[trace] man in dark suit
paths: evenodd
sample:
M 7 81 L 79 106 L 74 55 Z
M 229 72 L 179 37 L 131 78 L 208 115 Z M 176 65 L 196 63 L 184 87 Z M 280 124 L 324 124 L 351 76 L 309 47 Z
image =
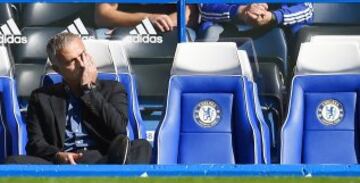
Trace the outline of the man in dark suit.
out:
M 65 82 L 48 87 L 43 87 L 33 91 L 29 102 L 27 123 L 28 141 L 26 148 L 28 156 L 14 156 L 7 159 L 7 163 L 58 164 L 101 163 L 114 163 L 119 164 L 142 163 L 149 163 L 151 156 L 151 145 L 145 140 L 136 140 L 131 142 L 126 136 L 127 132 L 126 129 L 128 120 L 127 111 L 127 95 L 123 87 L 120 83 L 113 81 L 101 81 L 97 80 L 97 69 L 90 55 L 86 51 L 82 40 L 76 35 L 69 33 L 60 33 L 52 38 L 47 45 L 47 51 L 54 70 L 63 76 Z

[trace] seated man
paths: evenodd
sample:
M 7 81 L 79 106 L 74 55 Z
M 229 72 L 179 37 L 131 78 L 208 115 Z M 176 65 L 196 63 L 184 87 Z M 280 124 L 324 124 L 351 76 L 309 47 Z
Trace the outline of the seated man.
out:
M 275 4 L 257 3 L 252 4 L 204 4 L 200 5 L 201 24 L 198 31 L 198 38 L 207 41 L 217 41 L 218 37 L 224 30 L 221 24 L 225 22 L 232 22 L 235 24 L 243 24 L 255 27 L 276 26 L 281 26 L 287 29 L 291 36 L 295 34 L 305 25 L 312 23 L 313 15 L 312 3 Z
M 167 5 L 153 4 L 119 4 L 101 3 L 96 5 L 95 14 L 95 22 L 98 27 L 107 27 L 104 29 L 100 29 L 96 30 L 98 38 L 106 38 L 106 36 L 111 35 L 111 30 L 117 27 L 134 27 L 139 24 L 147 17 L 153 25 L 158 31 L 165 32 L 172 31 L 177 25 L 177 12 L 176 5 L 166 4 Z M 188 21 L 190 14 L 190 9 L 195 7 L 187 6 L 186 9 L 186 21 Z
M 27 156 L 14 156 L 7 159 L 6 163 L 31 164 L 73 164 L 84 163 L 88 164 L 97 163 L 127 164 L 136 163 L 149 163 L 151 158 L 151 145 L 145 140 L 137 140 L 130 142 L 126 135 L 127 133 L 126 128 L 128 120 L 127 111 L 127 95 L 123 87 L 120 83 L 113 81 L 103 81 L 97 80 L 97 69 L 89 53 L 86 52 L 83 42 L 78 36 L 70 33 L 60 33 L 52 38 L 47 45 L 47 51 L 54 70 L 63 76 L 65 82 L 48 87 L 43 87 L 33 91 L 29 102 L 27 124 L 28 141 L 26 146 Z

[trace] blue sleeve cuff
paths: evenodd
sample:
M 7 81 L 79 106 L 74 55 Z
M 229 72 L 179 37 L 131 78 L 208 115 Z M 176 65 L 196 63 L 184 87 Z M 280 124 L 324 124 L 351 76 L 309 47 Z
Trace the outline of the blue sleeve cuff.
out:
M 232 5 L 229 10 L 230 14 L 230 16 L 231 18 L 235 16 L 237 13 L 239 5 Z
M 280 10 L 276 10 L 276 11 L 271 12 L 275 15 L 277 24 L 281 24 L 283 22 L 284 16 L 283 18 L 283 14 Z

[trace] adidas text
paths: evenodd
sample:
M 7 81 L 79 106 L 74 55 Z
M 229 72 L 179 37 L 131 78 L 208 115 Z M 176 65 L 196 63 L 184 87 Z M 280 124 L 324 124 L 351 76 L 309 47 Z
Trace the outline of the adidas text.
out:
M 134 43 L 155 43 L 159 44 L 163 43 L 163 38 L 162 36 L 150 35 L 131 35 L 127 37 L 126 41 Z
M 27 37 L 18 35 L 0 35 L 0 44 L 26 44 L 28 42 Z

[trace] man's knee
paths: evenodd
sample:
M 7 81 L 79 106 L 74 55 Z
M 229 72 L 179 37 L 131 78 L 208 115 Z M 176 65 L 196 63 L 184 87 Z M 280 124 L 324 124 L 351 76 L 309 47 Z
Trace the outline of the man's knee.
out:
M 131 141 L 129 140 L 127 136 L 123 135 L 118 135 L 111 144 L 108 153 L 109 163 L 120 164 L 149 164 L 151 161 L 152 146 L 151 145 L 147 140 L 142 139 L 138 139 Z
M 152 153 L 152 147 L 150 143 L 147 140 L 143 139 L 137 139 L 131 142 L 131 144 L 130 155 L 129 153 L 126 163 L 127 164 L 147 164 L 151 163 Z

